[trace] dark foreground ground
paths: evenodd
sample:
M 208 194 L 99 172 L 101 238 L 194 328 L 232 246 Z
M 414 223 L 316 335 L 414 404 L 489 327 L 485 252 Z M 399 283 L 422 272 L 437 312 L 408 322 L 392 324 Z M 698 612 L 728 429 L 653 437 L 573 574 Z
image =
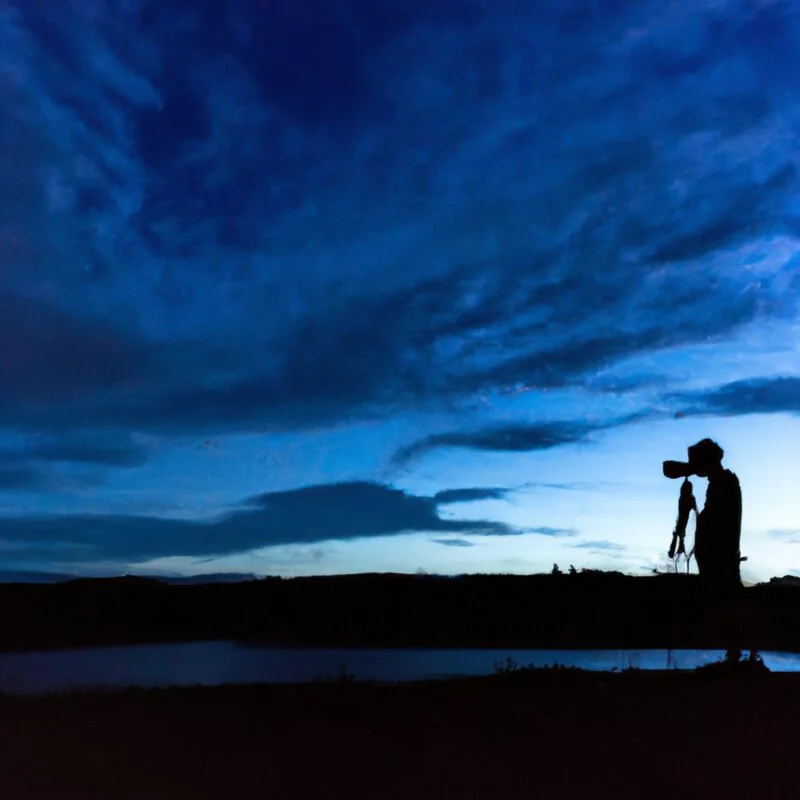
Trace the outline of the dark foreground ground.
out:
M 334 684 L 180 689 L 0 701 L 0 797 L 197 798 L 333 798 L 514 797 L 581 798 L 629 797 L 778 798 L 795 796 L 800 775 L 798 768 L 800 676 L 771 674 L 761 677 L 703 677 L 698 674 L 602 674 L 539 672 L 454 682 L 391 686 Z

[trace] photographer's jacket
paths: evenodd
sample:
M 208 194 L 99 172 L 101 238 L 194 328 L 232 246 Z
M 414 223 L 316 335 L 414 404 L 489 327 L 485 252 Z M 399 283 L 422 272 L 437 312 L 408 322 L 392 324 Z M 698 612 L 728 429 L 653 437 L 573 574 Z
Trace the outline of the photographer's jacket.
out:
M 695 557 L 700 575 L 715 584 L 730 586 L 740 585 L 740 546 L 742 507 L 742 496 L 738 477 L 731 471 L 726 469 L 709 480 L 704 508 L 698 517 L 695 541 Z

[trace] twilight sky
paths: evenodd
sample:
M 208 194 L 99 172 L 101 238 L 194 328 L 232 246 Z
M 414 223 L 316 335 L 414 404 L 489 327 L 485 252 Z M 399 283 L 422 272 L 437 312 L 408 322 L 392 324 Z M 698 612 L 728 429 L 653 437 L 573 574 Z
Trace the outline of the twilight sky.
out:
M 745 577 L 754 580 L 800 570 L 800 10 L 790 0 L 593 0 L 293 0 L 6 0 L 0 6 L 0 569 L 47 569 L 85 574 L 242 572 L 291 575 L 361 571 L 528 572 L 572 565 L 640 573 L 665 562 L 680 486 L 661 477 L 661 463 L 704 436 L 717 438 L 743 485 Z

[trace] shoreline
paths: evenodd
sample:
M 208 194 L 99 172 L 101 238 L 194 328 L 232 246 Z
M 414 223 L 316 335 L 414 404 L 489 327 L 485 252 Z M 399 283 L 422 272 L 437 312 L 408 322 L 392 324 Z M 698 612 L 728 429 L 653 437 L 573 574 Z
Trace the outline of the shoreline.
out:
M 11 643 L 0 642 L 0 656 L 135 647 L 147 647 L 219 643 L 255 650 L 286 650 L 389 651 L 528 651 L 603 652 L 624 651 L 628 652 L 647 651 L 681 652 L 710 650 L 725 651 L 725 647 L 718 641 L 701 646 L 693 640 L 681 645 L 669 645 L 650 642 L 643 644 L 637 639 L 624 643 L 614 642 L 578 644 L 561 642 L 527 643 L 515 641 L 454 641 L 409 643 L 402 642 L 351 642 L 292 640 L 263 640 L 252 638 L 207 638 L 197 637 L 169 638 L 152 637 L 142 638 L 90 639 L 65 642 Z M 794 642 L 795 647 L 758 647 L 758 653 L 800 655 L 800 643 Z M 743 646 L 741 650 L 748 651 L 749 647 Z
M 450 691 L 467 687 L 490 690 L 499 689 L 536 689 L 546 685 L 563 687 L 605 685 L 610 681 L 617 686 L 655 686 L 723 682 L 781 681 L 800 686 L 800 672 L 775 672 L 762 664 L 755 668 L 744 659 L 732 666 L 721 661 L 711 662 L 700 667 L 652 669 L 633 667 L 604 670 L 561 665 L 529 666 L 520 665 L 510 669 L 501 668 L 492 673 L 477 675 L 448 675 L 405 680 L 383 680 L 367 677 L 357 677 L 346 671 L 336 675 L 295 682 L 285 681 L 233 682 L 214 684 L 170 684 L 151 686 L 93 686 L 57 689 L 34 694 L 13 694 L 0 691 L 0 702 L 45 702 L 49 700 L 89 701 L 99 699 L 156 697 L 160 695 L 184 695 L 191 698 L 252 692 L 269 694 L 314 692 L 361 691 L 373 689 L 413 691 L 428 688 Z

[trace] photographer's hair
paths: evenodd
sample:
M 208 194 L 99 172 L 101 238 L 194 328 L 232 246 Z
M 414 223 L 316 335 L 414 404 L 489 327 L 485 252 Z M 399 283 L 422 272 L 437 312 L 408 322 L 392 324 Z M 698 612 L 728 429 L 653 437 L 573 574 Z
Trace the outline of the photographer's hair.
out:
M 705 438 L 694 445 L 688 448 L 689 458 L 690 462 L 698 462 L 706 464 L 717 463 L 721 463 L 724 455 L 724 450 L 716 442 L 709 438 Z

